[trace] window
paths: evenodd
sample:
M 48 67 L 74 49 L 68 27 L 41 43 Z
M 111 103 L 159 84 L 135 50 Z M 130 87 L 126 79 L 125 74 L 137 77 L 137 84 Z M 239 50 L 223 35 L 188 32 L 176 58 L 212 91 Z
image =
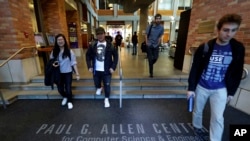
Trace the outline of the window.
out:
M 110 0 L 99 0 L 99 9 L 103 9 L 108 10 L 110 9 L 111 11 L 113 8 L 113 4 L 108 1 Z
M 123 6 L 119 4 L 118 6 L 118 10 L 123 10 Z
M 174 0 L 159 0 L 158 3 L 158 9 L 161 10 L 171 10 L 172 8 L 172 1 Z
M 190 9 L 192 4 L 192 0 L 179 0 L 178 10 L 186 10 Z

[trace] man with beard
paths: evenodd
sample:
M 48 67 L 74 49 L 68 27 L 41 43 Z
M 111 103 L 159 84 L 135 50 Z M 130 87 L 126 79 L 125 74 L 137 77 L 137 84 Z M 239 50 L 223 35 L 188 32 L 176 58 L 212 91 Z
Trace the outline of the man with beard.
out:
M 147 54 L 149 66 L 149 71 L 150 77 L 153 77 L 153 66 L 156 61 L 157 61 L 159 53 L 159 48 L 161 41 L 162 36 L 164 32 L 164 29 L 162 25 L 161 24 L 161 20 L 162 16 L 160 14 L 156 14 L 155 17 L 155 19 L 153 23 L 147 27 L 146 32 L 145 39 L 147 47 Z
M 217 29 L 217 37 L 211 40 L 204 44 L 204 43 L 199 46 L 195 53 L 188 81 L 189 82 L 187 94 L 188 100 L 191 96 L 195 98 L 192 122 L 196 136 L 204 137 L 202 130 L 203 125 L 202 124 L 203 111 L 207 101 L 208 99 L 210 103 L 210 108 L 211 114 L 210 118 L 209 140 L 212 141 L 221 141 L 224 128 L 224 119 L 223 115 L 225 110 L 226 105 L 233 97 L 240 83 L 243 70 L 245 51 L 245 49 L 242 43 L 233 38 L 237 32 L 241 23 L 242 19 L 240 15 L 234 14 L 226 14 L 218 20 Z

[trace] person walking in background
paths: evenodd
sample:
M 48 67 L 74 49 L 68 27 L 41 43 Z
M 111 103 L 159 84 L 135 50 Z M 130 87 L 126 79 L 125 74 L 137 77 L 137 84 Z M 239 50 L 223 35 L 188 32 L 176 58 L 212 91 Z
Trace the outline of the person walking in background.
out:
M 133 52 L 132 55 L 137 55 L 137 47 L 138 39 L 137 32 L 134 32 L 133 36 L 132 37 L 133 48 Z
M 194 129 L 195 134 L 202 137 L 202 114 L 207 101 L 209 98 L 211 114 L 209 134 L 210 141 L 221 141 L 224 128 L 224 118 L 223 116 L 226 105 L 233 97 L 240 83 L 244 64 L 245 48 L 242 43 L 233 38 L 235 35 L 241 23 L 242 19 L 240 15 L 234 14 L 226 14 L 218 20 L 217 29 L 217 37 L 211 40 L 204 44 L 200 45 L 195 53 L 191 69 L 188 80 L 188 85 L 187 98 L 194 96 L 195 98 L 194 109 L 193 111 L 192 122 Z
M 80 78 L 78 71 L 76 57 L 73 51 L 69 49 L 69 47 L 65 37 L 63 34 L 58 34 L 55 38 L 55 45 L 50 55 L 50 59 L 54 59 L 55 61 L 53 64 L 54 67 L 59 67 L 60 69 L 60 79 L 59 83 L 56 84 L 58 89 L 58 91 L 63 98 L 61 105 L 63 106 L 67 104 L 69 110 L 73 108 L 72 99 L 72 79 L 73 79 L 72 75 L 73 69 L 76 75 L 76 79 L 79 80 Z
M 115 38 L 116 47 L 117 51 L 119 46 L 121 51 L 121 44 L 123 39 L 122 34 L 121 36 L 119 31 L 118 30 L 116 37 Z
M 108 31 L 107 34 L 105 37 L 106 40 L 112 43 L 113 39 L 112 36 L 111 37 Z
M 164 29 L 162 25 L 161 24 L 161 20 L 162 16 L 159 14 L 157 14 L 153 17 L 155 18 L 153 23 L 147 27 L 146 32 L 145 38 L 146 44 L 148 48 L 147 49 L 147 54 L 149 66 L 149 71 L 150 77 L 153 77 L 153 66 L 156 61 L 157 61 L 159 53 L 159 48 L 161 41 L 162 36 L 164 32 Z
M 99 26 L 96 30 L 97 39 L 99 40 L 95 42 L 96 43 L 90 45 L 86 53 L 86 61 L 88 68 L 89 71 L 93 73 L 93 76 L 96 89 L 96 95 L 101 95 L 102 89 L 101 82 L 103 82 L 105 95 L 104 104 L 104 108 L 110 107 L 109 99 L 110 95 L 111 88 L 110 87 L 112 74 L 115 70 L 118 62 L 118 53 L 111 42 L 105 40 L 105 32 L 104 28 L 100 27 Z

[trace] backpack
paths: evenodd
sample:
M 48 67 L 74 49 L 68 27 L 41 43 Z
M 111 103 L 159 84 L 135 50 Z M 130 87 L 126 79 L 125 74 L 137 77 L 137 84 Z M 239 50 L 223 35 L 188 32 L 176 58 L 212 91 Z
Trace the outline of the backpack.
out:
M 143 43 L 142 41 L 141 48 L 142 52 L 147 52 L 147 46 L 145 40 Z
M 142 41 L 141 48 L 142 52 L 147 52 L 147 48 L 146 41 L 144 41 L 143 43 Z M 148 38 L 151 32 L 151 31 L 153 24 L 151 24 L 149 29 L 149 33 L 147 34 L 147 38 Z

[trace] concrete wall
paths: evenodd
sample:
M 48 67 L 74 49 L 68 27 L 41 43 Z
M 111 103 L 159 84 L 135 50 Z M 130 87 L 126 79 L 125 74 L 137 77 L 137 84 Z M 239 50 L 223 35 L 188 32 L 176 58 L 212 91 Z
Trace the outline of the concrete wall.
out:
M 230 105 L 250 115 L 250 101 L 249 103 L 250 97 L 250 76 L 248 73 L 248 76 L 244 79 L 242 80 L 238 89 L 234 97 L 234 98 L 230 103 Z M 247 65 L 246 63 L 245 67 L 248 71 L 249 73 L 250 71 L 250 65 Z
M 37 74 L 41 74 L 41 69 L 38 57 L 36 56 L 37 57 L 33 57 L 20 60 L 11 60 L 0 69 L 0 82 L 29 82 L 31 78 L 37 75 Z M 1 64 L 4 61 L 0 61 Z

